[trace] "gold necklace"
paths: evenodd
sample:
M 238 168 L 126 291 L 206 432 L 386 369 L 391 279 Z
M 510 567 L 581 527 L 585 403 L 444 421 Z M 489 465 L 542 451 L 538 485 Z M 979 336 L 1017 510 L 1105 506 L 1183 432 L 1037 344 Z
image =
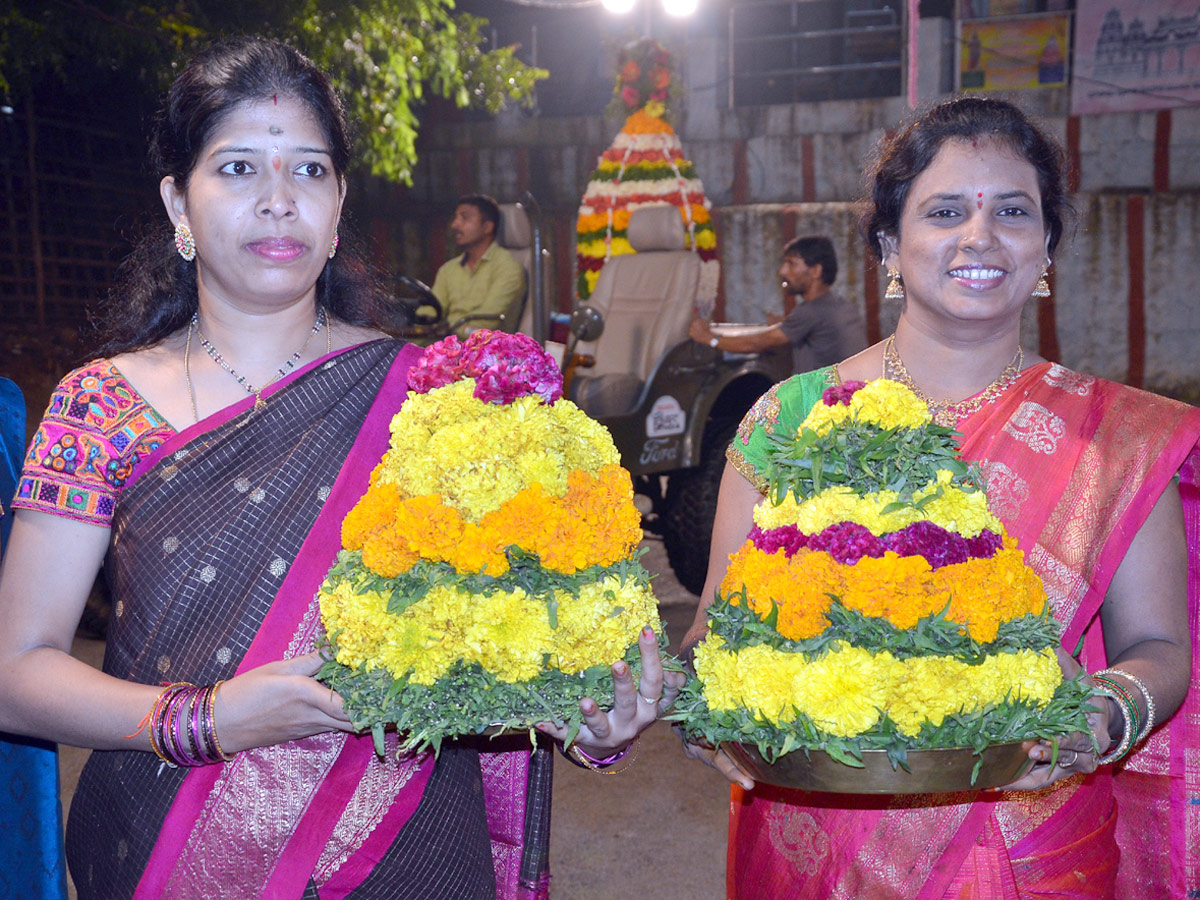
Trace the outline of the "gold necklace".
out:
M 193 315 L 189 323 L 185 346 L 184 362 L 185 378 L 195 422 L 199 423 L 196 395 L 190 373 L 190 347 L 194 330 L 209 355 L 245 389 L 256 398 L 252 411 L 256 413 L 267 405 L 262 397 L 262 392 L 273 383 L 291 371 L 317 332 L 325 325 L 327 338 L 327 356 L 332 350 L 332 330 L 328 325 L 328 318 L 325 309 L 320 309 L 318 313 L 312 329 L 302 346 L 278 369 L 276 374 L 260 388 L 255 388 L 231 368 L 209 340 L 198 329 L 198 309 Z
M 1023 368 L 1023 350 L 1019 344 L 1015 355 L 998 377 L 979 393 L 970 398 L 952 404 L 949 400 L 936 400 L 924 393 L 914 382 L 895 348 L 895 333 L 885 341 L 884 350 L 883 377 L 895 380 L 907 387 L 927 406 L 934 422 L 945 427 L 954 428 L 960 419 L 977 411 L 985 405 L 995 400 L 1016 380 Z

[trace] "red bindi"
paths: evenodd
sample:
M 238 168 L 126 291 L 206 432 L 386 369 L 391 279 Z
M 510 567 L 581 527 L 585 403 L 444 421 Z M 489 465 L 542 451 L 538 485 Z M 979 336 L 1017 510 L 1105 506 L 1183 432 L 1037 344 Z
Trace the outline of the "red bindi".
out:
M 983 205 L 982 201 L 983 193 L 978 191 L 977 196 L 977 207 L 981 210 Z
M 273 104 L 277 106 L 278 102 L 277 94 L 273 94 Z

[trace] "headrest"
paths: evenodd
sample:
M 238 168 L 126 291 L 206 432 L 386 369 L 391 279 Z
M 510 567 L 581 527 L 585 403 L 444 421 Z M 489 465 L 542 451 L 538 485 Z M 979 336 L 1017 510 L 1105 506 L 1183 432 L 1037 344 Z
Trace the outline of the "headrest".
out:
M 632 212 L 627 230 L 627 239 L 636 251 L 677 251 L 686 249 L 686 236 L 681 215 L 678 209 L 670 204 L 638 208 Z
M 532 233 L 529 218 L 523 206 L 516 203 L 500 204 L 501 224 L 499 235 L 499 243 L 507 249 L 524 249 L 530 247 L 532 242 Z

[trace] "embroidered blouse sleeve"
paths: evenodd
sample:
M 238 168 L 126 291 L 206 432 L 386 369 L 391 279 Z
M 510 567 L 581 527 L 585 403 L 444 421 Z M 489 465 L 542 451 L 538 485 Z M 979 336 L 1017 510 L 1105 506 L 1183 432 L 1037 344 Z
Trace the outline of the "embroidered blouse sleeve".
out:
M 135 465 L 158 445 L 171 431 L 170 426 L 136 393 L 116 368 L 102 359 L 69 373 L 57 386 L 25 456 L 13 506 L 46 512 L 86 523 L 107 526 L 111 524 L 116 499 Z
M 737 434 L 726 453 L 727 459 L 731 466 L 764 493 L 767 489 L 767 452 L 770 445 L 769 436 L 776 433 L 794 433 L 822 393 L 832 382 L 834 368 L 827 367 L 795 376 L 770 388 L 749 410 L 739 426 Z

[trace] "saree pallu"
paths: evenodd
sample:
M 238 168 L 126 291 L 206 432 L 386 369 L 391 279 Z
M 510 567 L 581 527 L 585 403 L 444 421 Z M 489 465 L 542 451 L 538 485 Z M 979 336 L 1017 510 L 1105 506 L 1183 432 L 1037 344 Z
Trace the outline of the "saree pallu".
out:
M 370 738 L 330 733 L 241 753 L 230 763 L 188 770 L 167 768 L 152 753 L 97 750 L 84 769 L 68 821 L 68 856 L 81 898 L 230 898 L 517 898 L 520 884 L 530 753 L 486 754 L 454 747 L 435 764 L 431 756 L 377 758 Z M 312 649 L 321 629 L 316 592 L 340 546 L 340 526 L 388 446 L 390 420 L 406 396 L 406 372 L 421 351 L 378 340 L 318 361 L 266 392 L 266 407 L 251 414 L 254 397 L 228 408 L 166 441 L 126 484 L 117 505 L 106 569 L 115 602 L 103 670 L 113 676 L 144 683 L 210 683 Z
M 1082 663 L 1093 672 L 1105 664 L 1098 612 L 1115 571 L 1154 504 L 1178 471 L 1189 547 L 1188 597 L 1193 646 L 1192 688 L 1184 705 L 1117 774 L 1107 770 L 1063 780 L 1044 791 L 874 798 L 792 792 L 760 786 L 753 791 L 732 790 L 727 882 L 729 898 L 860 898 L 904 900 L 1054 898 L 1131 900 L 1200 897 L 1198 729 L 1196 619 L 1200 584 L 1195 563 L 1200 532 L 1196 487 L 1200 410 L 1046 363 L 1031 368 L 995 403 L 960 421 L 964 457 L 978 461 L 988 485 L 989 501 L 1044 582 L 1056 616 L 1064 623 L 1063 646 L 1071 651 L 1083 641 Z M 808 408 L 788 410 L 786 386 L 773 402 L 782 427 L 796 427 Z

